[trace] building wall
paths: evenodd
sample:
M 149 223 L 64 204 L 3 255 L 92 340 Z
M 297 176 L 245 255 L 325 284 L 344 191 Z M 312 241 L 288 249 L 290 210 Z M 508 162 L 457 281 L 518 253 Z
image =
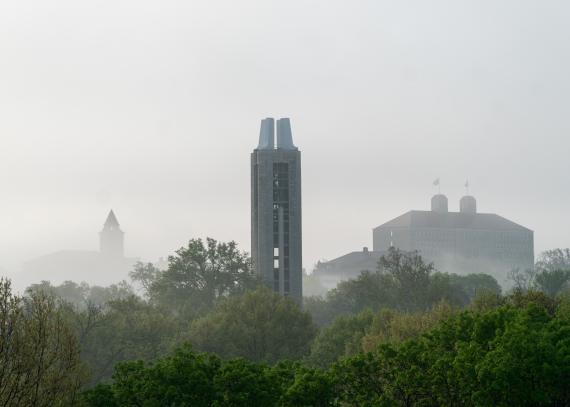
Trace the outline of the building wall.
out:
M 124 233 L 118 229 L 111 229 L 105 228 L 100 234 L 100 251 L 102 255 L 112 258 L 120 258 L 124 257 Z
M 487 272 L 506 277 L 506 273 L 513 268 L 528 269 L 534 266 L 534 253 L 533 232 L 526 230 L 484 230 L 462 229 L 428 228 L 384 228 L 380 227 L 374 230 L 374 251 L 386 250 L 391 246 L 397 247 L 403 250 L 418 250 L 422 256 L 428 260 L 433 261 L 437 268 L 442 271 L 460 273 L 478 273 Z
M 313 277 L 319 281 L 321 285 L 328 290 L 334 288 L 342 281 L 358 278 L 363 271 L 368 271 L 374 274 L 378 269 L 378 263 L 381 257 L 387 253 L 385 251 L 379 252 L 369 251 L 367 247 L 360 251 L 352 252 L 338 258 L 329 261 L 319 262 L 313 271 Z
M 294 298 L 300 301 L 302 297 L 302 225 L 301 202 L 301 162 L 299 150 L 271 149 L 257 149 L 251 154 L 252 244 L 252 257 L 256 272 L 261 276 L 265 283 L 276 291 Z M 282 183 L 280 188 L 275 182 L 278 177 L 289 182 L 284 189 Z

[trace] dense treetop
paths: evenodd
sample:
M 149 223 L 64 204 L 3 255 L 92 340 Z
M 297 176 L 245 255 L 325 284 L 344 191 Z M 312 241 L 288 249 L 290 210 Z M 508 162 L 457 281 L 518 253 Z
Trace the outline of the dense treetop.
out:
M 194 239 L 169 258 L 168 268 L 161 270 L 150 264 L 138 263 L 131 275 L 134 288 L 125 281 L 106 288 L 68 281 L 56 287 L 46 281 L 30 286 L 23 297 L 13 295 L 8 281 L 0 283 L 0 405 L 109 406 L 362 406 L 491 406 L 512 405 L 555 406 L 570 405 L 568 390 L 570 358 L 570 263 L 567 249 L 544 252 L 533 270 L 513 270 L 510 274 L 514 287 L 504 294 L 495 279 L 485 273 L 465 275 L 441 273 L 418 254 L 391 249 L 380 261 L 376 270 L 364 271 L 358 278 L 342 282 L 323 297 L 306 297 L 304 307 L 265 288 L 253 274 L 249 258 L 232 243 Z

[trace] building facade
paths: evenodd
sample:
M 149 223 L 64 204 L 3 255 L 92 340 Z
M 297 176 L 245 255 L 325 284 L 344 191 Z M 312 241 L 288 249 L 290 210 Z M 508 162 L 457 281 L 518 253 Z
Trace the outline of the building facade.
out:
M 25 262 L 22 267 L 22 274 L 27 280 L 34 281 L 48 280 L 55 284 L 60 284 L 67 279 L 79 282 L 84 281 L 91 285 L 107 285 L 116 283 L 122 280 L 128 279 L 129 272 L 132 271 L 134 264 L 140 259 L 134 258 L 128 258 L 124 256 L 124 233 L 120 228 L 119 223 L 112 209 L 107 217 L 102 230 L 99 234 L 100 245 L 99 250 L 63 250 L 36 258 Z
M 426 259 L 434 263 L 437 269 L 446 272 L 462 274 L 473 273 L 487 273 L 493 275 L 501 283 L 505 282 L 509 271 L 515 268 L 530 269 L 534 267 L 534 252 L 533 231 L 496 214 L 478 213 L 475 197 L 465 196 L 461 199 L 459 212 L 449 212 L 448 201 L 444 195 L 438 194 L 432 198 L 430 211 L 410 211 L 373 229 L 373 251 L 385 251 L 392 246 L 407 251 L 417 250 Z
M 301 302 L 302 296 L 302 228 L 301 205 L 301 160 L 300 151 L 293 144 L 290 119 L 284 118 L 275 121 L 272 117 L 262 120 L 258 147 L 251 153 L 251 233 L 252 247 L 251 251 L 254 269 L 267 285 L 277 292 Z
M 319 283 L 324 289 L 329 290 L 336 287 L 339 282 L 344 281 L 358 277 L 364 271 L 375 272 L 378 268 L 378 263 L 381 257 L 386 254 L 386 251 L 372 251 L 365 247 L 360 251 L 354 251 L 334 259 L 327 261 L 322 261 L 318 262 L 313 271 L 313 277 L 318 279 Z
M 352 252 L 329 261 L 319 262 L 313 273 L 313 277 L 326 289 L 334 288 L 340 281 L 357 278 L 363 271 L 377 271 L 379 258 L 386 254 L 390 247 L 396 247 L 405 251 L 417 251 L 426 261 L 434 263 L 435 268 L 439 271 L 458 274 L 485 273 L 494 276 L 503 286 L 509 286 L 508 272 L 513 269 L 527 270 L 534 267 L 534 245 L 533 231 L 496 214 L 478 213 L 476 199 L 470 195 L 460 199 L 459 212 L 449 212 L 448 198 L 440 193 L 431 198 L 431 211 L 412 210 L 373 229 L 373 249 Z

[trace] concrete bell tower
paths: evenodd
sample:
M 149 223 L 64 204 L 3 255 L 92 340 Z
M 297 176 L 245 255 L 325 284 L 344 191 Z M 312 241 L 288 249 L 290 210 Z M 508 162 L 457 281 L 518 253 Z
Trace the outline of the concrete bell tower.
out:
M 301 153 L 293 143 L 290 120 L 285 118 L 275 121 L 272 117 L 261 121 L 259 144 L 251 154 L 251 213 L 252 259 L 255 270 L 265 283 L 276 292 L 302 303 L 302 236 L 301 207 Z

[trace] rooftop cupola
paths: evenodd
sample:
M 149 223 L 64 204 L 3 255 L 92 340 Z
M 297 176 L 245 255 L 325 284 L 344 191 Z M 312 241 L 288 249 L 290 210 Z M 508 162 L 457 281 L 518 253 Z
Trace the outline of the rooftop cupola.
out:
M 460 212 L 462 213 L 475 214 L 477 213 L 476 206 L 476 199 L 472 196 L 468 195 L 461 197 L 460 204 Z
M 437 194 L 432 197 L 431 202 L 431 211 L 439 213 L 447 213 L 448 211 L 448 200 L 446 196 L 442 194 Z

